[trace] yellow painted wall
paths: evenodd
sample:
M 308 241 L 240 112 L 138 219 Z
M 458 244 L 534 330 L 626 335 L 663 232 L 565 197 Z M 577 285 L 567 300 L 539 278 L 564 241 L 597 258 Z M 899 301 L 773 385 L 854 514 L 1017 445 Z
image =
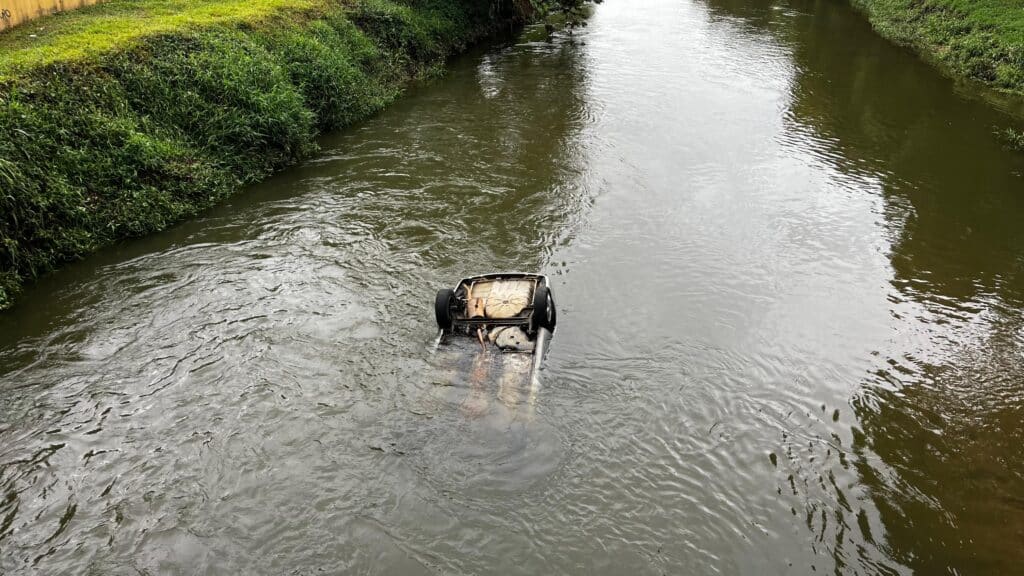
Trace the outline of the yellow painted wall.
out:
M 85 5 L 94 4 L 101 0 L 0 0 L 0 31 L 36 18 L 65 10 L 72 10 Z

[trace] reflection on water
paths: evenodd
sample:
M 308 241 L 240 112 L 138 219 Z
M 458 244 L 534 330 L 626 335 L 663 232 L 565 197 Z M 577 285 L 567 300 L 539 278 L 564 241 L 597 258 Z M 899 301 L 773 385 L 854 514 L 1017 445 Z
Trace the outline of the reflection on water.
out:
M 862 18 L 840 4 L 802 0 L 646 0 L 605 2 L 576 42 L 545 43 L 541 30 L 457 59 L 448 78 L 418 88 L 381 116 L 323 142 L 323 155 L 244 194 L 195 222 L 97 256 L 41 282 L 18 309 L 0 319 L 0 573 L 143 573 L 604 574 L 1011 573 L 1021 561 L 1024 380 L 1022 158 L 1001 150 L 989 132 L 1007 118 L 872 34 Z M 516 355 L 484 355 L 470 342 L 431 352 L 433 292 L 463 276 L 500 269 L 539 270 L 551 275 L 562 316 L 540 387 L 530 384 Z
M 1021 307 L 1024 284 L 1021 277 L 1024 234 L 1018 220 L 1024 209 L 1021 160 L 1001 150 L 991 130 L 1008 119 L 974 101 L 951 95 L 951 84 L 904 52 L 871 41 L 869 28 L 841 8 L 824 9 L 818 2 L 796 2 L 782 15 L 765 2 L 751 21 L 793 45 L 793 60 L 803 70 L 793 87 L 787 141 L 797 148 L 817 140 L 817 155 L 846 172 L 876 178 L 885 204 L 882 212 L 891 238 L 893 340 L 877 348 L 878 361 L 853 401 L 860 423 L 853 439 L 862 483 L 872 491 L 887 529 L 891 555 L 925 572 L 1007 573 L 1019 566 L 1024 496 L 1021 416 L 1023 412 Z
M 787 143 L 800 149 L 815 141 L 814 154 L 851 175 L 876 179 L 884 204 L 881 213 L 890 238 L 892 338 L 876 347 L 877 360 L 853 401 L 859 420 L 853 441 L 861 483 L 871 491 L 886 527 L 889 554 L 924 573 L 1010 573 L 1023 561 L 1019 539 L 1024 530 L 1024 452 L 1020 451 L 1024 410 L 1024 354 L 1021 306 L 1024 302 L 1024 228 L 1018 223 L 1024 211 L 1024 160 L 1001 149 L 991 131 L 1009 120 L 1001 113 L 954 93 L 950 81 L 938 76 L 910 54 L 872 41 L 871 30 L 842 7 L 823 7 L 820 2 L 795 2 L 781 15 L 766 3 L 757 9 L 767 18 L 756 24 L 790 44 L 794 61 L 799 68 L 787 114 Z

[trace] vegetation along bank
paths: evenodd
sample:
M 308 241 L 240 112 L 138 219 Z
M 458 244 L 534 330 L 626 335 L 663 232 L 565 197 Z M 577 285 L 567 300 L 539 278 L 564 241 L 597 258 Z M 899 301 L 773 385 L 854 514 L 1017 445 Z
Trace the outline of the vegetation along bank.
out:
M 494 30 L 511 26 L 531 10 L 513 0 L 114 0 L 94 7 L 39 20 L 0 34 L 0 309 L 7 308 L 24 282 L 120 239 L 155 232 L 192 215 L 255 181 L 314 152 L 316 134 L 343 127 L 376 112 L 396 97 L 408 80 L 436 71 L 447 56 Z
M 1019 0 L 851 0 L 855 6 L 865 11 L 874 28 L 883 36 L 897 43 L 911 48 L 953 76 L 980 82 L 1015 97 L 1024 96 L 1024 4 Z M 995 127 L 997 134 L 1008 148 L 1024 151 L 1024 131 L 1009 127 Z
M 928 59 L 954 75 L 982 82 L 999 90 L 1024 96 L 1024 4 L 1019 0 L 851 0 L 854 5 L 866 12 L 874 28 L 882 35 L 900 44 L 911 47 Z

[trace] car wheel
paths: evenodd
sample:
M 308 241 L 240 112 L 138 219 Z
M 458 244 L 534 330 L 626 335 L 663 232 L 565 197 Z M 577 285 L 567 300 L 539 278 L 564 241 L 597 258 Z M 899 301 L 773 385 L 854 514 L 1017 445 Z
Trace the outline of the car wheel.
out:
M 453 310 L 456 299 L 454 290 L 450 289 L 442 289 L 437 292 L 435 300 L 435 315 L 438 326 L 443 330 L 447 330 L 451 329 L 453 320 Z
M 533 305 L 533 313 L 532 320 L 534 328 L 544 328 L 553 332 L 556 324 L 556 310 L 554 302 L 549 289 L 544 286 L 538 286 L 534 292 Z

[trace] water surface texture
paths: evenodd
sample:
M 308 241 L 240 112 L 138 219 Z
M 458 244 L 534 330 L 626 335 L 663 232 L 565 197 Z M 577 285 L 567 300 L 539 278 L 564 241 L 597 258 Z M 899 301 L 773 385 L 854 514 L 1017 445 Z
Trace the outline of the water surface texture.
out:
M 841 3 L 749 0 L 608 0 L 582 34 L 548 43 L 539 29 L 457 59 L 447 77 L 416 89 L 382 115 L 323 142 L 321 156 L 252 189 L 197 220 L 73 265 L 35 285 L 16 310 L 0 318 L 0 572 L 7 574 L 1010 574 L 1024 563 L 1024 156 L 1002 151 L 990 132 L 1009 117 L 872 34 L 864 20 Z M 552 279 L 561 319 L 539 387 L 524 385 L 514 358 L 475 360 L 472 346 L 431 353 L 433 292 L 464 275 L 507 269 L 546 272 Z

